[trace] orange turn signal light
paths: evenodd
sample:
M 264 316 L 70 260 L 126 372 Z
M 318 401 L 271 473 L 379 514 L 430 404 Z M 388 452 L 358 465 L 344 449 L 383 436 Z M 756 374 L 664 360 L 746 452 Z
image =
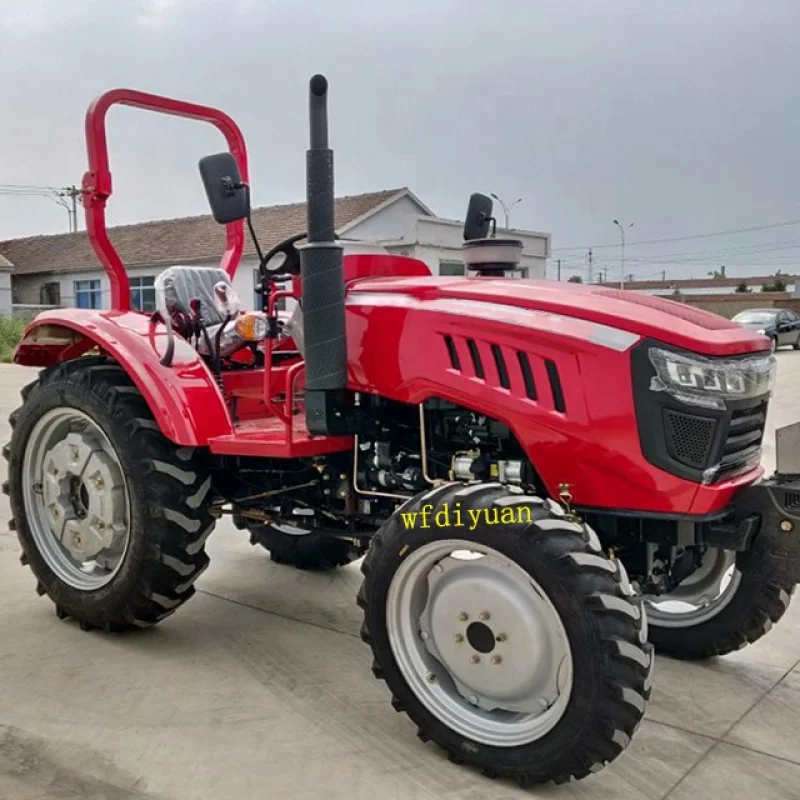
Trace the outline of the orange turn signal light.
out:
M 235 331 L 241 338 L 247 341 L 259 341 L 263 340 L 267 337 L 268 329 L 267 316 L 262 312 L 249 312 L 239 316 L 236 320 L 235 325 Z

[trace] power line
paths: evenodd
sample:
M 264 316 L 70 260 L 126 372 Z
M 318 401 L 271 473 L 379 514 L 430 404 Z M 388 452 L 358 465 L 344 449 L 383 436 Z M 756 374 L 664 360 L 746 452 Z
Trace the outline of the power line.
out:
M 789 220 L 764 225 L 733 229 L 715 232 L 647 240 L 641 240 L 626 242 L 626 247 L 673 242 L 694 240 L 761 231 L 790 226 L 800 225 L 800 220 Z M 568 250 L 586 250 L 590 245 L 579 245 L 581 246 L 569 246 L 553 248 L 553 252 Z M 595 249 L 619 248 L 620 244 L 605 244 L 603 245 L 591 245 Z

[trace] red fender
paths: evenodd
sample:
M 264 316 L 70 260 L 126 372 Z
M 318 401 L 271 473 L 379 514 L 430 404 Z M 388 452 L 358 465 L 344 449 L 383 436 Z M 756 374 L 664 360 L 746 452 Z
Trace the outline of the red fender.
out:
M 232 434 L 232 422 L 223 398 L 212 373 L 191 345 L 179 336 L 175 335 L 175 350 L 173 364 L 167 368 L 159 362 L 166 348 L 166 331 L 164 325 L 152 326 L 147 316 L 134 312 L 70 309 L 48 311 L 40 314 L 26 330 L 15 352 L 14 360 L 19 365 L 45 367 L 80 356 L 96 347 L 117 361 L 131 378 L 146 400 L 161 430 L 168 439 L 181 446 L 206 446 L 211 437 Z

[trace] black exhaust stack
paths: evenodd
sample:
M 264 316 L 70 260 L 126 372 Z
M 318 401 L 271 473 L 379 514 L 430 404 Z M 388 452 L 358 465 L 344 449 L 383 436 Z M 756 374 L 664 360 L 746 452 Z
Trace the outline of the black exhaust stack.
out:
M 334 212 L 333 151 L 328 147 L 327 80 L 323 75 L 315 75 L 310 81 L 310 148 L 307 152 L 307 244 L 301 248 L 302 300 L 305 358 L 305 381 L 306 424 L 310 433 L 320 435 L 345 435 L 349 433 L 348 412 L 351 404 L 347 386 L 343 257 L 343 248 L 335 239 Z

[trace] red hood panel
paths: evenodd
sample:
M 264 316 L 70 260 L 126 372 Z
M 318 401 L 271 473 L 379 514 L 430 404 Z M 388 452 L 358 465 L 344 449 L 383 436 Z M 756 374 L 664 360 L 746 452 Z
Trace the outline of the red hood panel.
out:
M 384 292 L 408 294 L 421 300 L 447 298 L 474 300 L 549 312 L 599 323 L 700 353 L 711 355 L 729 355 L 766 350 L 770 346 L 764 337 L 722 317 L 678 302 L 630 291 L 541 280 L 523 280 L 507 278 L 453 277 L 399 277 L 358 280 L 350 285 L 349 292 Z

